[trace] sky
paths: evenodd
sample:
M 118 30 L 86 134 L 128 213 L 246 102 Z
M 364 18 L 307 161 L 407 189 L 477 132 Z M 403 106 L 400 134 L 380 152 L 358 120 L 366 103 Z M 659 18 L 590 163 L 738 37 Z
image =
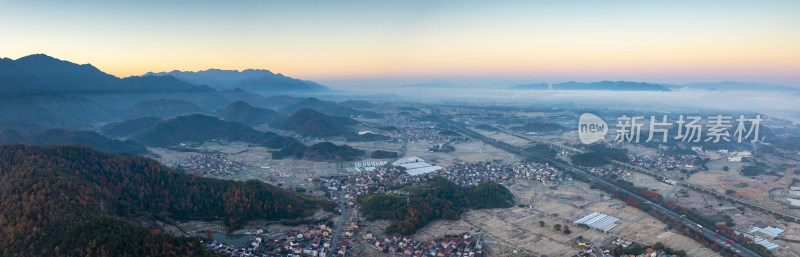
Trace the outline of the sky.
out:
M 110 74 L 123 77 L 154 71 L 261 68 L 300 78 L 322 81 L 351 81 L 459 79 L 463 80 L 495 78 L 540 81 L 562 81 L 627 80 L 672 83 L 731 80 L 800 85 L 800 1 L 614 1 L 301 1 L 83 1 L 2 0 L 0 4 L 0 57 L 17 58 L 38 52 L 77 63 L 89 63 Z

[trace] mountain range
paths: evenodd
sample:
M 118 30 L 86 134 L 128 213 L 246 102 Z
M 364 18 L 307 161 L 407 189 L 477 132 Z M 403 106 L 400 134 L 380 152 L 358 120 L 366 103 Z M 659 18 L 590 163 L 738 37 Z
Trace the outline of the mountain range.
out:
M 61 60 L 42 54 L 34 54 L 14 60 L 6 58 L 0 59 L 0 93 L 14 93 L 18 94 L 25 93 L 79 93 L 83 94 L 96 93 L 166 92 L 185 91 L 193 91 L 204 92 L 213 91 L 211 88 L 189 84 L 168 76 L 150 78 L 144 77 L 130 77 L 123 79 L 103 72 L 90 64 L 79 65 L 68 61 Z
M 142 117 L 172 118 L 176 116 L 197 113 L 208 113 L 208 110 L 217 110 L 239 100 L 243 100 L 257 107 L 278 109 L 302 100 L 302 98 L 285 95 L 274 95 L 269 97 L 239 88 L 232 88 L 219 91 L 207 86 L 183 80 L 167 74 L 120 78 L 106 73 L 89 64 L 78 64 L 41 54 L 34 54 L 14 60 L 6 58 L 0 59 L 0 122 L 17 128 L 29 125 L 41 128 L 65 128 L 75 130 L 90 129 L 97 123 Z M 268 78 L 278 81 L 266 87 L 260 86 L 256 88 L 262 90 L 272 86 L 279 88 L 268 93 L 283 92 L 287 87 L 300 88 L 308 87 L 308 91 L 328 89 L 315 83 L 287 77 L 264 70 L 231 71 L 211 70 L 205 76 L 210 77 L 227 73 L 238 74 L 237 81 L 244 83 L 257 83 Z M 189 73 L 175 72 L 185 80 Z
M 322 100 L 313 97 L 309 97 L 280 109 L 279 111 L 286 114 L 293 113 L 301 109 L 306 108 L 332 116 L 342 116 L 346 117 L 353 116 L 359 116 L 367 118 L 377 118 L 381 116 L 380 114 L 374 112 L 357 110 L 346 105 L 360 102 L 343 102 L 343 104 L 339 104 L 335 102 Z M 364 106 L 364 103 L 359 104 Z
M 156 99 L 154 100 L 143 100 L 135 103 L 127 113 L 126 117 L 131 118 L 149 117 L 154 116 L 160 118 L 169 118 L 188 114 L 201 113 L 207 112 L 195 104 L 187 101 L 175 99 Z
M 177 70 L 169 72 L 147 73 L 143 76 L 173 76 L 181 80 L 198 85 L 207 85 L 222 90 L 238 88 L 250 91 L 272 94 L 282 92 L 306 92 L 327 91 L 330 89 L 312 81 L 302 80 L 286 76 L 279 73 L 274 73 L 268 70 L 258 69 L 249 69 L 241 71 L 235 70 L 207 69 L 207 70 L 194 72 L 190 71 L 179 71 Z
M 161 147 L 166 147 L 175 146 L 185 142 L 202 142 L 214 140 L 237 141 L 258 144 L 266 144 L 270 147 L 275 148 L 281 148 L 291 142 L 297 142 L 294 138 L 283 137 L 271 132 L 262 132 L 237 122 L 220 120 L 219 118 L 198 114 L 182 116 L 162 121 L 155 125 L 134 135 L 133 139 L 146 145 Z
M 247 125 L 254 126 L 263 124 L 282 119 L 284 115 L 272 110 L 264 108 L 255 107 L 243 101 L 239 100 L 222 109 L 219 110 L 214 114 L 218 117 L 224 120 L 235 121 Z
M 308 108 L 302 108 L 282 120 L 270 123 L 270 126 L 281 129 L 290 130 L 294 131 L 302 135 L 312 137 L 324 137 L 342 135 L 353 131 L 346 125 L 353 125 L 359 122 L 347 117 L 337 117 L 329 116 Z

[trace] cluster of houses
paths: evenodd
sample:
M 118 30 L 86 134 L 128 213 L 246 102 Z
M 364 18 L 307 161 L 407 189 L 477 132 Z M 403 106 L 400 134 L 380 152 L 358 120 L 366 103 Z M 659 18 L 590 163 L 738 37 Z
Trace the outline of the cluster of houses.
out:
M 572 179 L 568 174 L 547 164 L 526 161 L 512 164 L 496 162 L 473 162 L 453 165 L 431 172 L 419 174 L 410 174 L 397 166 L 391 165 L 385 165 L 344 177 L 321 178 L 320 181 L 329 193 L 329 199 L 333 201 L 340 201 L 340 190 L 344 190 L 344 196 L 348 207 L 354 207 L 359 197 L 375 193 L 403 194 L 403 192 L 391 188 L 395 185 L 411 184 L 424 182 L 435 176 L 439 176 L 461 186 L 475 186 L 481 183 L 490 181 L 501 183 L 518 179 L 529 179 L 550 185 Z
M 190 173 L 203 174 L 231 174 L 243 170 L 247 167 L 241 163 L 227 159 L 224 154 L 216 153 L 204 153 L 195 155 L 189 158 L 182 163 L 178 164 L 176 167 Z
M 623 257 L 672 257 L 677 255 L 670 254 L 662 250 L 658 250 L 651 248 L 647 248 L 641 253 L 637 255 L 633 254 L 613 253 L 611 249 L 608 249 L 603 246 L 593 246 L 591 241 L 585 239 L 581 237 L 576 239 L 576 243 L 578 247 L 582 248 L 581 253 L 585 255 L 591 256 L 602 257 L 609 257 L 617 255 Z M 634 243 L 631 239 L 620 238 L 615 239 L 612 243 L 612 245 L 617 245 L 623 248 L 626 248 L 630 246 Z
M 656 156 L 649 156 L 632 154 L 628 154 L 628 163 L 637 166 L 644 167 L 649 169 L 664 170 L 671 170 L 677 168 L 685 168 L 689 169 L 693 168 L 698 159 L 697 155 L 678 155 L 666 154 L 662 149 Z
M 439 175 L 459 185 L 466 186 L 474 186 L 487 181 L 500 182 L 511 181 L 515 179 L 527 179 L 532 180 L 550 185 L 555 184 L 570 178 L 568 174 L 551 166 L 541 163 L 528 161 L 512 164 L 493 162 L 477 162 L 458 164 L 453 165 L 437 173 Z
M 254 256 L 258 257 L 287 256 L 336 257 L 341 257 L 345 256 L 349 245 L 346 241 L 338 243 L 337 245 L 332 245 L 333 232 L 332 229 L 323 224 L 306 229 L 303 231 L 291 231 L 285 234 L 267 237 L 257 232 L 250 236 L 250 240 L 245 245 L 238 248 L 215 241 L 209 241 L 204 243 L 206 247 L 213 252 L 224 253 L 233 256 Z
M 446 256 L 451 257 L 479 257 L 484 256 L 483 249 L 483 241 L 480 237 L 474 239 L 470 232 L 457 236 L 423 242 L 412 240 L 408 237 L 402 237 L 390 236 L 380 240 L 371 240 L 370 243 L 377 251 L 406 256 L 423 257 Z
M 411 183 L 418 183 L 423 182 L 429 178 L 432 174 L 425 174 L 418 176 L 410 176 L 399 168 L 391 165 L 384 165 L 371 170 L 343 177 L 320 178 L 320 181 L 328 192 L 329 200 L 335 201 L 339 201 L 342 194 L 347 202 L 348 208 L 355 206 L 359 197 L 375 193 L 403 194 L 400 191 L 392 189 L 390 186 Z
M 421 127 L 401 127 L 397 131 L 389 133 L 393 138 L 397 138 L 402 141 L 413 142 L 426 142 L 432 144 L 447 144 L 456 141 L 465 139 L 459 135 L 443 134 L 437 129 L 433 128 Z

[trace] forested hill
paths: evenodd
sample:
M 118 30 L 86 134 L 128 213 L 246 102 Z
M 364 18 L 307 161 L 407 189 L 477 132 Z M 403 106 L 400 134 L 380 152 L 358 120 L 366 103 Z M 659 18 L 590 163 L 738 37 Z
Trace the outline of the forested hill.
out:
M 199 177 L 171 170 L 155 161 L 147 158 L 102 153 L 87 147 L 71 146 L 52 146 L 2 145 L 0 149 L 0 250 L 1 256 L 88 256 L 92 255 L 115 256 L 196 256 L 208 255 L 196 239 L 178 238 L 143 227 L 143 223 L 155 220 L 223 220 L 229 229 L 236 229 L 252 219 L 275 220 L 305 217 L 321 207 L 332 209 L 335 203 L 315 200 L 257 181 L 238 182 Z
M 404 196 L 389 194 L 372 194 L 360 199 L 362 206 L 360 210 L 367 219 L 390 219 L 394 223 L 385 229 L 388 234 L 395 234 L 410 235 L 434 220 L 441 219 L 457 220 L 462 213 L 470 209 L 505 208 L 513 206 L 513 195 L 508 189 L 501 185 L 493 182 L 486 182 L 473 187 L 461 187 L 441 177 L 434 177 L 425 184 L 420 186 L 407 186 L 403 189 L 408 192 L 409 196 Z

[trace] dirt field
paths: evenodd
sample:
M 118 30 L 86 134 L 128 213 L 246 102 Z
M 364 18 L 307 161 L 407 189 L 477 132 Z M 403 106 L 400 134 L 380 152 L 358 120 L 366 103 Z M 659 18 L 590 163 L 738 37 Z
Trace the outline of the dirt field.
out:
M 278 160 L 272 160 L 267 148 L 261 147 L 251 147 L 244 143 L 216 143 L 210 142 L 194 148 L 197 152 L 182 152 L 159 148 L 149 149 L 161 156 L 158 160 L 167 165 L 177 164 L 201 152 L 215 152 L 224 153 L 229 160 L 239 162 L 247 166 L 244 170 L 232 174 L 218 175 L 208 175 L 219 178 L 244 181 L 254 179 L 292 190 L 299 188 L 305 188 L 308 194 L 317 195 L 322 194 L 313 183 L 308 183 L 308 178 L 318 178 L 322 176 L 333 176 L 345 171 L 336 163 L 316 162 L 305 160 L 284 159 Z
M 726 192 L 726 190 L 730 190 L 734 191 L 733 195 L 758 202 L 763 205 L 769 207 L 783 210 L 791 213 L 796 211 L 789 206 L 784 197 L 777 199 L 770 198 L 770 191 L 777 188 L 787 188 L 792 184 L 792 179 L 797 177 L 794 173 L 794 168 L 787 168 L 779 172 L 783 176 L 763 175 L 752 177 L 746 177 L 741 175 L 739 171 L 742 167 L 748 165 L 748 163 L 736 162 L 731 162 L 724 159 L 719 159 L 708 163 L 709 171 L 700 171 L 690 176 L 688 182 L 701 185 L 707 188 L 713 189 L 719 192 Z M 726 165 L 730 169 L 727 171 L 722 170 Z
M 775 242 L 781 247 L 773 251 L 777 256 L 780 252 L 781 254 L 780 256 L 800 256 L 800 224 L 794 223 L 789 223 L 785 229 L 786 231 L 779 236 Z M 785 255 L 783 254 L 785 251 Z
M 662 197 L 666 197 L 667 194 L 675 187 L 659 181 L 653 177 L 648 175 L 637 172 L 631 172 L 631 176 L 622 176 L 623 179 L 630 182 L 633 182 L 636 186 L 646 188 L 651 191 L 653 191 L 662 195 Z
M 464 162 L 473 162 L 502 159 L 509 161 L 513 159 L 517 159 L 517 157 L 504 151 L 479 141 L 475 141 L 471 142 L 465 142 L 454 145 L 456 150 L 448 154 Z
M 365 142 L 356 142 L 334 141 L 330 141 L 333 143 L 338 144 L 336 145 L 344 144 L 348 145 L 352 147 L 370 152 L 377 150 L 391 151 L 396 152 L 402 152 L 402 143 L 396 142 L 377 141 Z
M 513 146 L 519 147 L 523 147 L 529 145 L 530 143 L 529 141 L 524 139 L 513 136 L 503 132 L 488 131 L 484 130 L 476 129 L 474 130 L 487 137 L 495 139 L 509 144 Z
M 466 232 L 470 232 L 472 227 L 466 222 L 462 219 L 456 221 L 448 220 L 437 220 L 430 223 L 413 235 L 412 238 L 419 241 L 430 241 L 448 235 L 461 234 Z
M 573 242 L 579 235 L 598 243 L 607 237 L 610 241 L 615 238 L 597 230 L 580 228 L 571 222 L 595 211 L 611 215 L 620 218 L 620 224 L 610 231 L 615 232 L 644 214 L 641 210 L 627 206 L 620 209 L 614 209 L 609 206 L 616 205 L 625 206 L 622 201 L 604 198 L 602 192 L 591 189 L 586 184 L 579 182 L 569 182 L 555 190 L 529 181 L 514 183 L 510 188 L 518 203 L 533 204 L 533 209 L 514 207 L 505 209 L 474 210 L 463 214 L 460 221 L 437 221 L 427 226 L 414 237 L 422 238 L 434 238 L 439 235 L 453 231 L 462 232 L 472 227 L 480 230 L 496 240 L 500 244 L 536 255 L 561 256 L 577 253 L 580 249 Z M 632 239 L 645 244 L 663 243 L 675 249 L 683 249 L 692 256 L 716 256 L 706 248 L 686 237 L 666 230 L 666 225 L 651 217 L 647 216 L 620 232 L 620 236 Z M 553 231 L 553 224 L 567 225 L 572 232 L 570 235 Z M 545 227 L 539 227 L 539 221 L 545 221 Z
M 725 186 L 719 178 L 733 175 L 734 171 L 730 171 L 726 172 L 722 170 L 710 170 L 706 171 L 699 171 L 691 175 L 686 181 L 690 183 L 699 185 L 709 189 L 712 189 L 718 192 L 723 193 L 725 192 Z
M 495 160 L 514 160 L 518 158 L 515 156 L 499 149 L 478 141 L 471 142 L 462 142 L 453 144 L 455 151 L 450 153 L 434 152 L 430 152 L 429 149 L 432 145 L 424 142 L 418 142 L 408 143 L 405 156 L 416 156 L 421 158 L 434 165 L 439 165 L 445 167 L 453 164 L 457 162 L 473 162 Z

